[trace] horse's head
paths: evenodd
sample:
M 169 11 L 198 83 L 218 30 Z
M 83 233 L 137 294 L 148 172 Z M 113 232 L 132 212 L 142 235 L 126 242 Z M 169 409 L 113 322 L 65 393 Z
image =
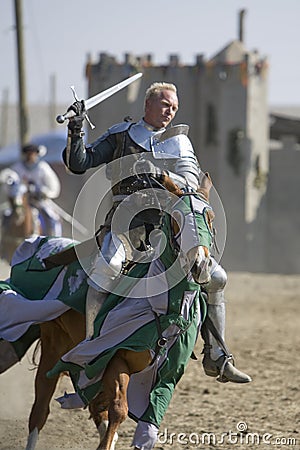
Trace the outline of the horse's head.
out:
M 3 184 L 5 193 L 9 202 L 10 206 L 13 210 L 17 209 L 23 206 L 24 196 L 27 192 L 27 188 L 25 184 L 21 180 L 18 174 L 13 170 L 8 168 L 1 171 L 0 176 L 0 183 Z
M 0 183 L 6 196 L 7 209 L 4 212 L 1 218 L 1 256 L 10 263 L 12 257 L 18 245 L 26 238 L 37 232 L 37 228 L 35 225 L 38 216 L 34 214 L 28 200 L 28 194 L 27 185 L 24 184 L 16 172 L 10 169 L 5 169 L 0 172 Z
M 185 193 L 176 186 L 170 179 L 166 178 L 165 187 L 180 199 L 172 206 L 171 219 L 171 226 L 175 244 L 186 265 L 185 270 L 189 270 L 192 273 L 194 280 L 200 284 L 208 282 L 210 278 L 210 248 L 212 244 L 213 236 L 213 225 L 214 214 L 209 202 L 209 193 L 212 186 L 212 182 L 208 173 L 205 173 L 198 188 L 197 192 L 193 192 Z

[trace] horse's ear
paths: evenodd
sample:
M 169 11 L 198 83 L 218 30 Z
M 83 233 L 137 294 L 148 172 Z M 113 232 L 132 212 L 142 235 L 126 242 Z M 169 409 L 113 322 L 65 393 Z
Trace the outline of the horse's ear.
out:
M 205 181 L 210 183 L 210 187 L 211 187 L 213 183 L 212 182 L 211 176 L 210 176 L 209 172 L 205 172 L 204 176 L 205 175 L 204 179 L 207 180 Z
M 177 197 L 181 197 L 183 194 L 182 190 L 178 187 L 168 175 L 164 172 L 162 176 L 162 183 L 167 190 L 173 194 L 179 196 Z
M 211 178 L 208 172 L 205 172 L 205 173 L 202 179 L 199 187 L 196 191 L 200 193 L 204 196 L 207 201 L 209 201 L 209 193 L 212 186 L 213 185 L 212 182 Z

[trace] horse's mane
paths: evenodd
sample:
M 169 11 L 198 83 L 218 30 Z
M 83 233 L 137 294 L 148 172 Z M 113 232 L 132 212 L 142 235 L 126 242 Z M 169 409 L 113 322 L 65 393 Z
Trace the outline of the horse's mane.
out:
M 177 184 L 175 184 L 173 180 L 172 180 L 165 172 L 162 177 L 162 183 L 165 188 L 171 193 L 179 197 L 180 197 L 183 195 L 183 191 L 179 188 Z
M 208 172 L 205 172 L 204 176 L 202 178 L 199 186 L 197 190 L 198 193 L 208 202 L 209 202 L 209 196 L 210 190 L 212 186 L 212 181 L 210 176 Z M 174 181 L 165 173 L 164 172 L 162 183 L 163 185 L 168 191 L 177 196 L 180 197 L 184 195 L 184 193 Z

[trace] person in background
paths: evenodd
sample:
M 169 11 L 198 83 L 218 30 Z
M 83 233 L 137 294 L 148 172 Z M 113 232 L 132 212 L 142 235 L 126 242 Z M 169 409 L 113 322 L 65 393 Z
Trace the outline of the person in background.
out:
M 18 174 L 22 182 L 28 187 L 30 205 L 38 210 L 43 235 L 56 236 L 62 236 L 62 227 L 60 217 L 53 208 L 51 200 L 56 198 L 60 195 L 61 187 L 60 180 L 54 171 L 47 162 L 41 159 L 45 155 L 47 151 L 45 147 L 29 143 L 22 148 L 22 159 L 14 164 L 11 168 Z

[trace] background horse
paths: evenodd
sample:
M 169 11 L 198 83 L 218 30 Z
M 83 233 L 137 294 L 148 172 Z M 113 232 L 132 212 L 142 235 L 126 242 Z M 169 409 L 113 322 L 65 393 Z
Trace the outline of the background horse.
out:
M 171 310 L 171 314 L 156 314 L 155 308 L 161 309 L 158 295 L 154 296 L 156 303 L 150 303 L 143 313 L 148 319 L 146 326 L 141 332 L 147 331 L 151 339 L 151 345 L 146 337 L 147 344 L 137 346 L 124 339 L 123 344 L 108 348 L 110 354 L 104 366 L 100 389 L 87 401 L 92 416 L 100 434 L 101 442 L 98 449 L 109 450 L 113 448 L 116 430 L 128 414 L 127 391 L 131 376 L 140 372 L 151 365 L 164 376 L 164 383 L 168 384 L 167 375 L 164 371 L 165 363 L 169 364 L 172 357 L 177 370 L 177 376 L 171 375 L 173 387 L 177 384 L 191 355 L 198 334 L 200 322 L 199 299 L 196 294 L 183 300 L 184 291 L 199 293 L 199 286 L 187 279 L 187 273 L 183 273 L 182 280 L 173 286 L 173 297 L 166 308 Z M 31 450 L 35 448 L 39 432 L 44 425 L 49 414 L 49 404 L 54 392 L 62 367 L 52 369 L 55 363 L 75 346 L 75 353 L 82 343 L 84 346 L 95 345 L 101 348 L 101 340 L 95 330 L 94 340 L 83 341 L 85 334 L 84 305 L 81 311 L 68 310 L 55 319 L 40 324 L 41 356 L 35 382 L 35 401 L 32 408 L 29 421 L 29 434 L 27 450 Z M 147 277 L 151 268 L 156 277 L 160 277 L 157 268 L 162 270 L 161 261 L 165 267 L 170 264 L 177 264 L 187 258 L 177 258 L 180 247 L 180 234 L 177 229 L 174 236 L 174 219 L 166 221 L 167 246 L 161 256 L 155 260 L 159 264 L 150 264 L 145 273 L 145 264 L 141 266 Z M 110 313 L 109 320 L 113 319 L 113 310 L 122 307 L 124 300 L 115 296 L 103 306 L 96 320 L 104 322 Z M 190 215 L 198 212 L 203 220 L 203 208 L 200 214 L 191 197 L 184 202 L 184 208 Z M 191 248 L 194 262 L 190 264 L 196 282 L 201 275 L 199 266 L 195 265 L 195 248 Z M 73 382 L 76 378 L 76 373 L 71 371 L 67 361 L 62 361 L 62 366 L 71 373 Z M 167 394 L 161 420 L 172 396 L 172 388 Z M 29 263 L 34 269 L 35 282 L 38 283 L 38 272 L 37 261 Z M 47 256 L 43 250 L 44 242 L 40 241 L 39 255 Z M 57 278 L 63 268 L 57 268 L 53 278 Z M 183 224 L 176 222 L 179 230 L 183 231 Z M 141 265 L 137 264 L 132 270 L 139 270 Z M 78 274 L 76 266 L 71 275 Z M 199 244 L 199 250 L 203 254 L 203 246 Z M 180 370 L 177 366 L 179 359 L 182 366 Z M 12 279 L 16 285 L 14 274 L 12 270 Z M 93 378 L 91 375 L 91 384 L 88 389 L 92 388 Z M 51 278 L 49 270 L 45 278 Z M 162 386 L 158 383 L 157 388 L 161 391 Z M 29 281 L 30 290 L 34 287 Z M 26 259 L 27 273 L 28 277 L 28 263 Z M 141 344 L 141 335 L 137 339 Z M 69 272 L 68 281 L 72 278 Z M 126 299 L 130 299 L 130 291 Z M 118 312 L 119 324 L 121 318 Z M 51 378 L 46 376 L 51 372 Z M 20 286 L 24 293 L 24 286 Z M 69 401 L 68 394 L 65 398 Z M 150 321 L 148 316 L 152 314 Z M 207 251 L 207 241 L 205 247 Z
M 5 192 L 7 199 L 7 207 L 2 214 L 1 223 L 1 234 L 0 257 L 4 259 L 9 263 L 17 247 L 24 239 L 36 234 L 41 234 L 41 225 L 38 216 L 38 212 L 29 204 L 29 195 L 27 187 L 24 183 L 22 183 L 17 173 L 10 169 L 4 169 L 0 174 L 0 182 L 4 187 Z

